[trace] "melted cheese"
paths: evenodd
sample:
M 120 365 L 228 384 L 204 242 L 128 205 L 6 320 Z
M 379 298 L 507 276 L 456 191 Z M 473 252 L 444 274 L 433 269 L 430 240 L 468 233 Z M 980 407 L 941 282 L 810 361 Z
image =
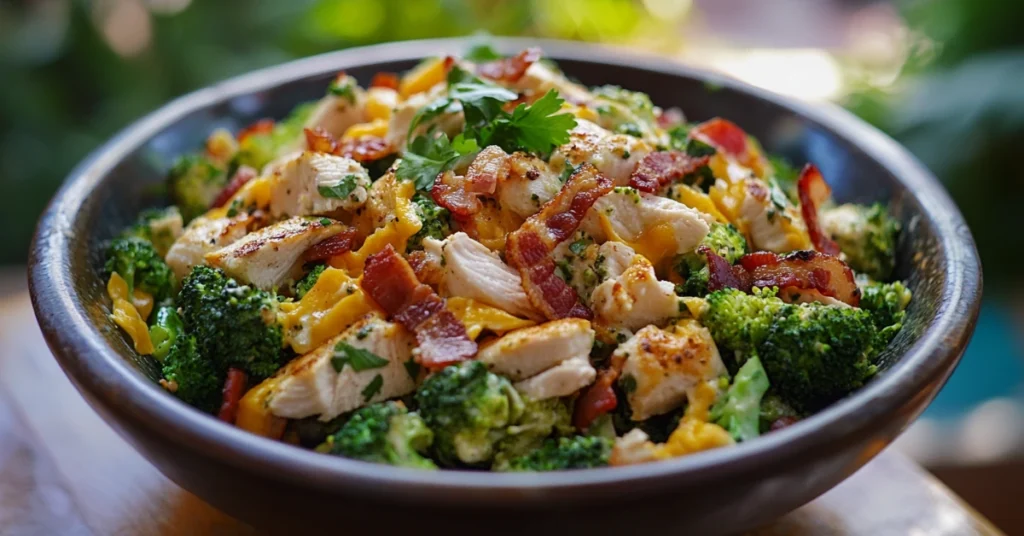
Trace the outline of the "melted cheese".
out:
M 676 429 L 665 443 L 658 446 L 654 456 L 658 459 L 663 459 L 680 456 L 724 446 L 731 445 L 733 440 L 727 431 L 719 425 L 707 422 L 709 418 L 709 411 L 717 396 L 718 392 L 712 382 L 702 382 L 688 393 L 688 405 L 684 415 Z
M 287 420 L 272 414 L 269 408 L 269 401 L 281 377 L 273 377 L 265 380 L 248 391 L 240 401 L 235 425 L 239 428 L 261 436 L 273 439 L 280 439 L 284 433 Z
M 635 241 L 629 241 L 624 239 L 615 232 L 610 219 L 603 213 L 598 214 L 601 228 L 609 240 L 623 243 L 648 260 L 652 265 L 657 266 L 665 259 L 673 257 L 678 246 L 674 230 L 670 224 L 664 223 L 647 228 L 639 235 Z
M 516 317 L 500 309 L 482 303 L 470 298 L 458 297 L 451 297 L 446 300 L 446 306 L 465 327 L 470 338 L 475 340 L 484 330 L 500 335 L 518 329 L 535 325 L 534 321 Z
M 388 120 L 383 118 L 379 118 L 366 123 L 359 123 L 351 126 L 342 134 L 342 139 L 354 139 L 366 136 L 384 137 L 388 132 Z
M 712 216 L 720 223 L 729 223 L 729 221 L 716 205 L 709 195 L 691 186 L 683 184 L 678 184 L 671 189 L 671 198 L 689 207 Z
M 282 325 L 285 340 L 298 354 L 304 354 L 319 346 L 328 339 L 342 332 L 375 307 L 362 291 L 358 280 L 351 277 L 342 270 L 329 268 L 321 274 L 316 283 L 303 297 L 300 301 L 282 303 L 279 307 L 279 320 Z
M 365 107 L 365 112 L 368 119 L 372 121 L 377 119 L 390 120 L 394 109 L 398 104 L 398 94 L 396 90 L 385 87 L 372 87 L 367 90 L 367 95 Z
M 412 182 L 402 181 L 395 186 L 395 202 L 394 217 L 382 227 L 375 230 L 366 240 L 359 250 L 345 253 L 329 259 L 328 264 L 336 268 L 346 269 L 352 275 L 361 275 L 367 257 L 382 250 L 390 243 L 399 253 L 404 253 L 408 239 L 421 230 L 422 224 L 415 212 L 411 199 L 415 192 L 415 186 Z
M 107 287 L 107 292 L 113 303 L 113 311 L 110 318 L 131 337 L 135 350 L 141 355 L 148 355 L 153 353 L 154 347 L 150 338 L 147 325 L 144 318 L 148 317 L 153 305 L 153 297 L 138 289 L 133 292 L 132 301 L 128 301 L 128 283 L 116 272 L 110 276 Z

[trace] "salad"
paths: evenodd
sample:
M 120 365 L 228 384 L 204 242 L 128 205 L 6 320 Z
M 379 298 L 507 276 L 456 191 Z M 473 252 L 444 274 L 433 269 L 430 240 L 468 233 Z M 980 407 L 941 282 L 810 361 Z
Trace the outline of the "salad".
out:
M 766 154 L 755 140 L 726 118 L 691 123 L 680 110 L 655 107 L 648 95 L 616 86 L 584 87 L 532 48 L 506 58 L 481 45 L 462 58 L 428 58 L 406 74 L 378 73 L 365 89 L 350 74 L 338 73 L 319 101 L 302 104 L 283 120 L 261 120 L 237 132 L 215 130 L 202 150 L 174 162 L 166 181 L 171 207 L 148 210 L 109 244 L 105 269 L 113 321 L 127 334 L 137 353 L 156 360 L 167 392 L 196 408 L 252 433 L 342 457 L 411 468 L 546 471 L 641 463 L 735 445 L 791 424 L 851 393 L 875 375 L 877 357 L 901 328 L 911 292 L 892 277 L 899 226 L 883 205 L 836 204 L 822 175 L 811 163 L 799 170 Z

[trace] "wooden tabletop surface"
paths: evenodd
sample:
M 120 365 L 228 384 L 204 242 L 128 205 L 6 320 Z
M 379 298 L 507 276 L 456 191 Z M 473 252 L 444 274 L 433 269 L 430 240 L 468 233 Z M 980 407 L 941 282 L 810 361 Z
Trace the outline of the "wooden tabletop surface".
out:
M 22 294 L 0 301 L 0 535 L 171 534 L 206 535 L 260 534 L 258 530 L 234 520 L 169 481 L 119 437 L 90 409 L 61 371 L 44 344 L 26 295 Z M 989 535 L 1001 533 L 922 469 L 893 451 L 886 451 L 847 481 L 816 500 L 759 531 L 756 535 L 958 535 Z

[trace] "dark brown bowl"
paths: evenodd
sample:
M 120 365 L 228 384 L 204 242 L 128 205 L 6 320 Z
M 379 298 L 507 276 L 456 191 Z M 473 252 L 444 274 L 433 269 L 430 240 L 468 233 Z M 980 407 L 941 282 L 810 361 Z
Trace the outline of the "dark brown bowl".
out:
M 446 529 L 530 531 L 635 530 L 641 527 L 669 528 L 702 534 L 734 532 L 765 523 L 811 500 L 853 473 L 893 440 L 932 400 L 961 357 L 977 318 L 982 284 L 980 266 L 971 234 L 953 202 L 928 171 L 895 142 L 837 107 L 802 104 L 716 75 L 623 51 L 559 42 L 539 43 L 569 74 L 588 84 L 617 84 L 649 93 L 656 104 L 681 107 L 694 121 L 720 115 L 735 120 L 773 152 L 783 152 L 795 162 L 813 161 L 820 167 L 841 201 L 887 200 L 905 228 L 899 247 L 898 275 L 915 291 L 906 326 L 882 358 L 882 372 L 863 389 L 804 421 L 748 443 L 663 462 L 637 466 L 541 474 L 497 474 L 458 471 L 420 472 L 325 456 L 243 432 L 183 404 L 156 385 L 157 371 L 150 359 L 137 357 L 108 316 L 110 311 L 101 274 L 101 244 L 133 219 L 140 209 L 164 202 L 157 187 L 174 156 L 195 149 L 214 126 L 237 128 L 261 117 L 282 117 L 295 103 L 320 97 L 331 75 L 343 69 L 366 83 L 374 72 L 406 70 L 424 56 L 461 53 L 468 45 L 460 39 L 389 44 L 322 55 L 241 76 L 179 98 L 127 128 L 74 170 L 41 218 L 31 253 L 30 281 L 33 304 L 47 342 L 71 381 L 105 420 L 173 481 L 227 512 L 258 526 L 344 528 L 442 527 Z M 498 49 L 513 52 L 537 41 L 500 40 Z

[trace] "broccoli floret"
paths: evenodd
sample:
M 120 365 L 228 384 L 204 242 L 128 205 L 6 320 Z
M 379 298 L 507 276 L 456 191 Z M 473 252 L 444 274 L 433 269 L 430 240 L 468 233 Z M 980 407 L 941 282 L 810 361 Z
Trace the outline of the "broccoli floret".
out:
M 277 122 L 269 132 L 252 134 L 246 137 L 239 145 L 239 149 L 234 158 L 233 164 L 237 166 L 246 165 L 258 170 L 275 158 L 281 155 L 282 150 L 301 138 L 303 131 L 303 126 L 315 107 L 315 103 L 305 103 L 296 107 L 284 121 Z
M 803 416 L 799 412 L 786 402 L 776 393 L 769 391 L 762 399 L 760 407 L 760 429 L 762 433 L 769 431 L 774 423 L 780 419 L 784 418 L 791 419 L 798 419 Z
M 751 355 L 767 336 L 770 327 L 775 318 L 787 305 L 776 296 L 777 290 L 768 288 L 760 289 L 755 288 L 750 295 L 734 289 L 726 289 L 711 293 L 706 297 L 707 307 L 700 320 L 710 331 L 718 347 L 737 353 L 737 361 L 742 361 L 745 356 Z
M 418 414 L 409 412 L 404 405 L 398 402 L 390 401 L 375 404 L 355 411 L 346 423 L 318 449 L 337 455 L 382 464 L 425 469 L 437 469 L 436 465 L 424 455 L 433 441 L 433 434 Z
M 421 229 L 408 240 L 408 246 L 409 251 L 423 249 L 422 242 L 426 237 L 442 240 L 451 233 L 449 214 L 448 210 L 437 205 L 430 196 L 418 192 L 412 199 L 415 210 L 422 223 Z
M 299 281 L 295 283 L 294 290 L 294 295 L 297 300 L 301 300 L 305 295 L 316 283 L 321 275 L 325 270 L 327 266 L 324 264 L 317 264 L 303 277 Z
M 756 355 L 749 358 L 739 369 L 725 395 L 712 411 L 712 420 L 726 429 L 736 441 L 746 441 L 757 437 L 760 432 L 761 401 L 769 386 L 768 378 L 760 361 Z
M 911 299 L 911 292 L 901 281 L 892 283 L 872 283 L 862 286 L 862 293 L 860 307 L 871 313 L 873 322 L 878 330 L 875 345 L 876 351 L 882 351 L 902 328 L 906 314 L 905 310 Z
M 874 340 L 877 333 L 869 312 L 861 309 L 811 303 L 798 305 L 788 305 L 773 320 L 763 341 L 756 349 L 772 384 L 786 400 L 799 410 L 815 411 L 835 401 L 863 384 L 877 369 L 871 362 Z
M 546 439 L 554 433 L 558 435 L 569 435 L 575 431 L 571 423 L 572 408 L 567 399 L 554 398 L 538 401 L 523 397 L 524 409 L 522 414 L 515 423 L 507 428 L 507 435 L 497 443 L 495 459 L 492 469 L 503 470 L 510 460 L 524 456 L 540 447 Z
M 177 308 L 173 306 L 161 306 L 156 312 L 153 325 L 150 326 L 149 331 L 150 338 L 154 346 L 153 357 L 159 361 L 163 361 L 166 357 L 179 336 L 184 331 L 184 327 L 180 317 L 177 313 Z
M 225 371 L 218 369 L 213 362 L 200 355 L 195 336 L 179 336 L 172 345 L 162 363 L 162 370 L 168 390 L 181 400 L 203 411 L 211 413 L 219 407 L 221 390 L 225 377 Z
M 564 437 L 545 441 L 542 447 L 525 456 L 512 460 L 506 470 L 513 471 L 548 471 L 582 469 L 606 466 L 611 452 L 611 441 L 607 438 L 592 436 L 576 436 L 570 438 Z
M 707 287 L 710 275 L 705 255 L 695 251 L 679 256 L 675 265 L 677 273 L 687 281 L 677 289 L 677 293 L 684 296 L 703 296 L 707 294 Z M 736 262 L 747 253 L 747 243 L 742 234 L 731 224 L 714 223 L 709 232 L 698 247 L 707 246 L 731 264 Z
M 484 464 L 492 459 L 496 450 L 496 444 L 507 436 L 509 426 L 514 425 L 524 412 L 524 403 L 510 382 L 505 378 L 489 372 L 484 364 L 478 361 L 470 361 L 447 367 L 427 379 L 414 395 L 418 410 L 430 429 L 436 434 L 432 451 L 436 460 L 443 466 L 474 465 Z
M 887 280 L 892 274 L 895 264 L 896 243 L 900 227 L 899 223 L 889 215 L 885 206 L 878 202 L 870 206 L 847 204 L 822 212 L 821 222 L 823 229 L 836 241 L 846 258 L 847 263 L 856 271 L 867 275 L 876 280 Z
M 183 226 L 182 219 L 177 207 L 173 206 L 161 209 L 147 209 L 141 212 L 135 223 L 122 233 L 121 237 L 135 237 L 152 243 L 156 251 L 163 257 L 181 232 Z
M 114 239 L 109 246 L 105 268 L 106 274 L 117 273 L 126 281 L 130 294 L 136 287 L 153 296 L 155 301 L 159 302 L 171 296 L 175 287 L 175 281 L 173 273 L 154 248 L 150 242 L 134 237 L 124 237 Z
M 167 181 L 169 194 L 172 200 L 179 210 L 185 223 L 206 212 L 228 181 L 227 170 L 205 156 L 197 155 L 191 155 L 179 158 L 170 170 Z
M 216 363 L 218 370 L 225 371 L 230 367 L 242 368 L 255 380 L 266 378 L 278 370 L 282 360 L 282 333 L 274 313 L 276 303 L 272 295 L 257 288 L 241 285 L 218 269 L 200 265 L 195 268 L 184 281 L 177 299 L 185 329 L 196 337 L 200 354 Z

